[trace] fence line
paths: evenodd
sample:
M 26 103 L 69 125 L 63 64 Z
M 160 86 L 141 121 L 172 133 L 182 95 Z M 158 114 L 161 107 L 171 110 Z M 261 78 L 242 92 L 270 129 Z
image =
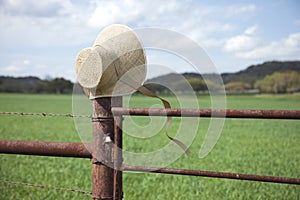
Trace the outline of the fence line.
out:
M 46 142 L 33 141 L 7 140 L 0 140 L 0 153 L 19 154 L 29 155 L 48 156 L 60 156 L 67 157 L 88 158 L 92 158 L 91 153 L 84 147 L 92 144 L 74 143 Z M 224 172 L 207 171 L 199 170 L 176 169 L 168 168 L 155 168 L 151 167 L 122 165 L 120 163 L 119 170 L 122 171 L 138 171 L 145 172 L 162 173 L 182 175 L 201 176 L 205 177 L 220 178 L 224 178 L 242 180 L 256 181 L 269 182 L 280 183 L 293 184 L 300 185 L 300 178 L 295 178 L 276 176 L 270 176 L 249 174 L 245 174 Z
M 300 119 L 300 110 L 246 110 L 224 109 L 190 109 L 186 108 L 182 109 L 176 108 L 171 109 L 151 108 L 129 108 L 113 107 L 112 111 L 114 115 L 128 115 L 147 116 L 151 115 L 152 116 L 166 116 L 180 117 L 178 116 L 187 117 L 204 117 L 227 118 L 254 118 L 275 119 Z
M 23 112 L 11 112 L 1 111 L 0 114 L 3 115 L 29 115 L 33 116 L 48 117 L 63 117 L 80 118 L 92 118 L 92 116 L 84 115 L 80 115 L 66 114 L 62 114 L 46 113 L 39 113 Z
M 49 186 L 37 184 L 34 184 L 22 182 L 17 182 L 4 180 L 0 180 L 0 182 L 14 185 L 18 185 L 29 186 L 38 188 L 43 189 L 51 189 L 63 191 L 73 192 L 89 195 L 93 194 L 90 192 L 81 190 L 70 188 L 62 188 L 53 186 Z
M 114 107 L 112 110 L 113 115 L 119 116 L 122 115 L 150 116 L 166 116 L 181 117 L 179 116 L 186 117 L 205 117 L 228 118 L 252 118 L 275 119 L 300 119 L 300 110 L 246 110 L 224 109 L 190 109 L 186 108 L 184 109 L 174 108 L 170 109 L 154 108 L 133 108 Z M 5 112 L 1 111 L 0 115 L 28 115 L 46 117 L 61 117 L 84 118 L 90 118 L 92 119 L 95 118 L 91 115 L 84 115 L 64 114 L 42 113 L 17 112 Z M 95 117 L 97 119 L 100 117 Z
M 87 145 L 100 146 L 95 144 L 56 142 L 26 141 L 0 140 L 0 153 L 23 154 L 30 155 L 53 156 L 78 157 L 85 158 L 93 158 L 93 189 L 92 193 L 80 190 L 33 184 L 3 180 L 0 180 L 3 183 L 13 184 L 69 191 L 92 195 L 92 199 L 97 199 L 103 196 L 103 188 L 107 189 L 107 197 L 110 199 L 122 199 L 122 171 L 136 171 L 184 175 L 198 176 L 216 178 L 222 178 L 243 180 L 269 182 L 300 185 L 300 178 L 295 178 L 275 176 L 269 176 L 250 174 L 246 174 L 223 172 L 165 168 L 154 168 L 143 166 L 129 166 L 122 163 L 122 156 L 117 153 L 112 154 L 101 149 L 102 155 L 97 152 L 90 152 L 86 149 Z M 41 113 L 17 112 L 6 112 L 0 111 L 0 115 L 27 115 L 43 117 L 68 117 L 91 118 L 94 126 L 96 123 L 97 129 L 93 131 L 94 137 L 101 137 L 97 134 L 102 131 L 97 126 L 110 127 L 114 133 L 114 142 L 117 146 L 122 147 L 122 132 L 118 125 L 122 125 L 122 115 L 152 116 L 197 117 L 211 117 L 234 118 L 245 118 L 278 119 L 300 119 L 300 110 L 235 110 L 231 109 L 223 110 L 201 109 L 172 109 L 150 108 L 126 108 L 118 107 L 110 108 L 109 102 L 103 98 L 98 103 L 96 107 L 101 105 L 104 111 L 108 111 L 109 117 L 96 116 L 65 114 Z M 116 168 L 112 174 L 105 180 L 101 179 L 101 175 L 106 174 L 106 168 L 105 163 L 108 160 L 113 161 Z M 105 138 L 100 138 L 97 144 L 102 144 Z M 114 115 L 116 120 L 113 125 L 113 119 L 110 113 Z M 101 160 L 97 160 L 95 154 L 99 154 Z M 94 114 L 97 114 L 94 106 Z M 99 176 L 95 180 L 94 176 Z M 105 100 L 106 103 L 100 102 Z M 113 137 L 111 134 L 109 137 Z
M 44 156 L 56 156 L 67 157 L 88 158 L 92 158 L 91 153 L 85 147 L 91 145 L 78 142 L 45 142 L 39 141 L 17 140 L 0 140 L 0 153 L 15 154 L 33 155 Z
M 247 174 L 238 173 L 222 172 L 209 171 L 199 170 L 178 169 L 170 168 L 158 168 L 139 166 L 133 166 L 123 165 L 122 168 L 123 171 L 131 171 L 148 172 L 157 173 L 172 174 L 179 175 L 198 176 L 216 178 L 223 178 L 230 179 L 245 180 L 252 181 L 269 182 L 278 183 L 289 184 L 293 184 L 300 185 L 300 178 L 281 177 L 279 176 L 267 176 L 263 175 Z

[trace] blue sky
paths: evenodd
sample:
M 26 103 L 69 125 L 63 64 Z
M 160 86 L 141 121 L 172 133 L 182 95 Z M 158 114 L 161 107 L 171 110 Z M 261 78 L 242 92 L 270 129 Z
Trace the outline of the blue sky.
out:
M 300 1 L 283 0 L 261 1 L 195 1 L 191 0 L 183 1 L 172 0 L 168 1 L 151 0 L 139 1 L 99 1 L 93 0 L 87 1 L 53 0 L 45 1 L 23 0 L 0 0 L 0 75 L 21 76 L 33 75 L 43 78 L 47 76 L 54 77 L 63 77 L 75 81 L 74 63 L 77 54 L 82 48 L 91 46 L 99 31 L 106 26 L 115 23 L 125 24 L 132 28 L 155 27 L 172 30 L 185 35 L 195 41 L 204 49 L 215 64 L 219 72 L 234 72 L 244 69 L 250 65 L 272 60 L 300 60 Z M 148 51 L 148 61 L 173 66 L 177 72 L 191 71 L 178 58 L 172 59 L 172 55 L 164 56 L 158 52 Z M 151 67 L 148 72 L 148 78 L 165 72 Z

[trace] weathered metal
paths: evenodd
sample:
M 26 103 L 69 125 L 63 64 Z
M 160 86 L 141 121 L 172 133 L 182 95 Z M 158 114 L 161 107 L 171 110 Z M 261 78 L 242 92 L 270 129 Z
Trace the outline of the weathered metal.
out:
M 94 112 L 92 117 L 93 127 L 93 140 L 92 144 L 60 142 L 47 142 L 35 141 L 13 140 L 0 140 L 0 153 L 48 156 L 77 157 L 82 158 L 92 158 L 92 199 L 97 200 L 117 200 L 122 199 L 122 171 L 135 171 L 183 175 L 244 180 L 300 185 L 300 178 L 296 178 L 235 173 L 198 170 L 177 169 L 167 168 L 158 168 L 138 166 L 130 166 L 122 164 L 122 130 L 122 116 L 127 115 L 150 116 L 199 117 L 246 118 L 269 119 L 300 119 L 300 110 L 234 110 L 230 109 L 224 110 L 198 109 L 173 109 L 151 108 L 127 108 L 117 107 L 111 108 L 111 100 L 115 98 L 106 98 L 93 99 Z M 72 115 L 39 114 L 27 113 L 31 115 L 46 116 L 57 116 L 76 117 Z M 5 112 L 0 114 L 21 114 L 19 113 L 11 113 Z M 93 150 L 91 154 L 87 149 L 86 146 Z M 76 116 L 79 117 L 91 117 L 89 116 Z
M 153 108 L 120 108 L 116 107 L 112 109 L 113 115 L 130 115 L 147 116 L 151 115 L 152 116 L 170 116 L 177 117 L 181 116 L 186 117 L 210 117 L 243 118 L 255 118 L 276 119 L 300 119 L 300 110 L 245 110 L 223 109 L 218 110 L 206 109 L 190 109 L 186 108 L 186 109 L 175 108 L 171 109 Z
M 241 180 L 255 181 L 266 182 L 280 183 L 287 184 L 293 184 L 300 185 L 300 178 L 278 177 L 280 176 L 266 176 L 262 175 L 246 174 L 235 173 L 223 172 L 216 172 L 212 171 L 194 170 L 180 169 L 168 168 L 157 168 L 149 167 L 137 166 L 133 166 L 123 165 L 122 168 L 123 171 L 131 171 L 148 172 L 157 173 L 172 174 L 179 175 L 198 176 L 216 178 L 236 179 Z
M 115 116 L 126 115 L 133 115 L 146 116 L 150 115 L 155 116 L 172 116 L 177 117 L 181 116 L 188 117 L 216 117 L 237 118 L 255 118 L 278 119 L 300 119 L 300 110 L 245 110 L 223 109 L 216 110 L 208 109 L 183 109 L 175 108 L 171 109 L 157 108 L 125 108 L 117 107 L 112 109 Z M 28 115 L 48 117 L 57 116 L 79 118 L 91 118 L 91 116 L 84 115 L 62 114 L 40 113 L 11 112 L 0 112 L 0 114 L 19 115 Z
M 113 158 L 112 147 L 113 149 L 114 125 L 114 121 L 112 117 L 111 108 L 111 98 L 107 97 L 99 98 L 93 100 L 93 132 L 92 167 L 92 199 L 97 200 L 113 200 L 113 183 L 114 179 Z
M 122 180 L 122 173 L 121 168 L 123 160 L 122 153 L 122 126 L 122 122 L 123 120 L 122 116 L 116 116 L 114 119 L 114 186 L 113 199 L 116 200 L 120 200 L 123 198 L 123 194 L 122 187 L 123 187 Z M 122 97 L 114 97 L 113 100 L 113 106 L 116 106 L 121 107 L 122 105 Z
M 40 141 L 18 140 L 0 140 L 0 153 L 13 154 L 35 155 L 40 156 L 49 156 L 70 157 L 87 158 L 91 158 L 91 153 L 86 149 L 85 145 L 89 145 L 90 144 L 63 142 L 46 142 Z

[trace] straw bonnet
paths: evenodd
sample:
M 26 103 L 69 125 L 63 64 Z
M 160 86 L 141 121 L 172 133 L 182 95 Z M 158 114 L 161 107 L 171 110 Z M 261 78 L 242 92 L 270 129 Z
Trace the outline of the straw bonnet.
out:
M 92 47 L 86 48 L 80 51 L 78 55 L 77 55 L 75 67 L 77 79 L 79 83 L 83 88 L 86 94 L 91 100 L 99 97 L 104 97 L 121 96 L 135 92 L 144 82 L 146 75 L 146 59 L 144 50 L 140 41 L 136 34 L 128 27 L 123 25 L 111 25 L 102 30 L 97 37 Z

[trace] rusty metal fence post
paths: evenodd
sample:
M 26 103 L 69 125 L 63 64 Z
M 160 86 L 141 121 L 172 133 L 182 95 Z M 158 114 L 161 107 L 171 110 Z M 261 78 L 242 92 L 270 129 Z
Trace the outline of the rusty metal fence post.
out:
M 122 116 L 118 116 L 114 117 L 111 110 L 112 106 L 118 107 L 122 107 L 122 97 L 114 97 L 112 98 L 107 97 L 103 98 L 98 98 L 93 101 L 93 115 L 92 119 L 93 125 L 93 144 L 92 159 L 92 200 L 118 200 L 122 199 L 123 195 L 122 188 L 122 173 L 121 168 L 123 159 L 122 156 Z
M 114 119 L 114 168 L 114 192 L 113 199 L 116 200 L 120 200 L 123 198 L 122 183 L 122 170 L 121 170 L 123 162 L 122 151 L 122 136 L 123 138 L 122 131 L 122 123 L 123 119 L 122 115 L 120 116 L 115 116 Z M 122 97 L 114 97 L 112 103 L 114 108 L 115 107 L 122 107 Z
M 93 116 L 92 120 L 93 124 L 93 132 L 92 169 L 92 200 L 113 200 L 113 195 L 114 169 L 110 166 L 113 166 L 113 152 L 112 152 L 114 132 L 114 122 L 111 110 L 111 99 L 112 98 L 108 97 L 93 99 Z

